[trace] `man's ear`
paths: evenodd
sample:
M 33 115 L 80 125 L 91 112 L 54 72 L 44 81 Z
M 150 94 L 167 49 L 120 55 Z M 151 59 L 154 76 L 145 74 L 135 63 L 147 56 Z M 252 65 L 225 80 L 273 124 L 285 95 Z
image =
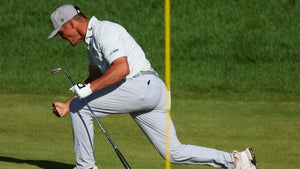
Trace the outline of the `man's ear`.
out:
M 68 23 L 71 27 L 72 28 L 76 27 L 75 26 L 75 21 L 72 19 L 68 21 Z

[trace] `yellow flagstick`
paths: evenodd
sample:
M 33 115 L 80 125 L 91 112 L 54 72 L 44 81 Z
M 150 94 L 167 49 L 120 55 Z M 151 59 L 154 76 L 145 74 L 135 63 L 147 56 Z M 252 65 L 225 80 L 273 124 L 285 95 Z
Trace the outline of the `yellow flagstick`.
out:
M 167 134 L 166 141 L 166 159 L 165 163 L 166 169 L 170 169 L 171 168 L 170 161 L 170 123 L 171 103 L 171 81 L 170 74 L 171 76 L 170 51 L 170 1 L 172 0 L 165 0 L 165 81 L 167 89 L 166 100 L 166 109 L 167 113 L 166 120 L 166 136 Z

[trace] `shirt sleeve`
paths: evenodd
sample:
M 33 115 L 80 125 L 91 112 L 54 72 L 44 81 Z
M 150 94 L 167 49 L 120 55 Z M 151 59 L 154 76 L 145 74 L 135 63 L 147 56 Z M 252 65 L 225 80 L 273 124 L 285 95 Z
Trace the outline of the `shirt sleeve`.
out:
M 112 64 L 113 61 L 121 57 L 126 56 L 125 49 L 125 47 L 123 33 L 125 30 L 120 26 L 114 25 L 107 29 L 107 30 L 105 34 L 105 37 L 102 38 L 102 44 L 103 54 L 109 64 Z

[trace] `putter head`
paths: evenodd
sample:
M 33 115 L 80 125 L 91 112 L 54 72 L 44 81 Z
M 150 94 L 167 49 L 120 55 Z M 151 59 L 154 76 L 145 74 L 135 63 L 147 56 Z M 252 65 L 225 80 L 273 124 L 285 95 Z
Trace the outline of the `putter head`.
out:
M 51 70 L 51 74 L 55 74 L 59 72 L 64 71 L 65 73 L 65 70 L 63 68 L 59 67 L 60 68 L 55 68 Z

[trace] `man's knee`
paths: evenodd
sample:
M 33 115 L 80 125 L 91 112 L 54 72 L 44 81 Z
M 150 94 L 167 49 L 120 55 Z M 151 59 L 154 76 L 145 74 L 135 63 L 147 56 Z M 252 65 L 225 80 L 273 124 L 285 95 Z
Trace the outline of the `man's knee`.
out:
M 83 102 L 79 99 L 78 98 L 74 98 L 71 102 L 69 106 L 70 112 L 71 113 L 79 112 L 82 108 L 83 110 L 84 105 L 85 106 Z

